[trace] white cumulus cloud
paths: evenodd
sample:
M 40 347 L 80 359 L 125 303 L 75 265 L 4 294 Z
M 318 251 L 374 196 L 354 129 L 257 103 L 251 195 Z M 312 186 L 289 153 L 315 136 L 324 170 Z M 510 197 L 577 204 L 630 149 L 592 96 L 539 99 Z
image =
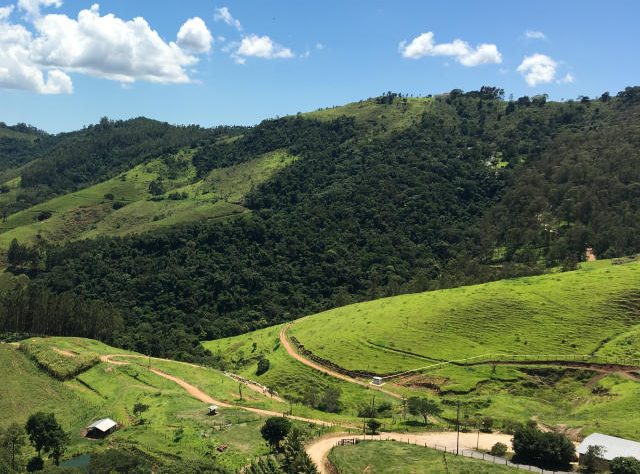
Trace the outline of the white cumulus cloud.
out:
M 558 64 L 551 57 L 537 53 L 530 56 L 526 56 L 516 70 L 522 74 L 529 86 L 535 86 L 539 84 L 548 83 L 552 82 L 555 78 Z
M 18 0 L 18 7 L 22 10 L 33 16 L 39 16 L 41 7 L 54 7 L 59 8 L 62 4 L 62 0 Z
M 445 56 L 455 58 L 460 64 L 470 67 L 477 66 L 483 64 L 498 64 L 502 62 L 502 57 L 496 45 L 484 43 L 473 48 L 465 41 L 457 39 L 450 43 L 434 43 L 434 32 L 427 32 L 421 34 L 408 43 L 404 41 L 398 46 L 403 57 L 411 59 L 417 59 L 426 56 Z
M 0 88 L 24 90 L 45 94 L 70 94 L 73 90 L 71 80 L 68 75 L 56 68 L 44 70 L 31 59 L 31 46 L 33 39 L 32 33 L 22 25 L 12 24 L 6 21 L 12 10 L 10 7 L 8 10 L 4 9 L 0 13 Z
M 259 36 L 251 33 L 251 35 L 243 37 L 237 49 L 232 55 L 236 58 L 237 62 L 244 63 L 244 59 L 248 57 L 255 57 L 264 59 L 289 58 L 293 58 L 294 54 L 290 49 L 276 43 L 268 36 Z
M 186 21 L 179 30 L 177 37 L 177 43 L 179 47 L 188 52 L 203 53 L 210 51 L 213 40 L 213 36 L 202 19 L 197 16 Z
M 22 20 L 26 24 L 12 23 L 9 19 L 12 12 L 12 7 L 0 9 L 0 88 L 19 89 L 48 94 L 72 93 L 73 87 L 69 73 L 79 73 L 129 84 L 139 81 L 146 81 L 158 83 L 190 83 L 193 67 L 198 61 L 196 54 L 209 51 L 213 38 L 203 21 L 197 17 L 186 21 L 178 31 L 177 42 L 166 42 L 141 16 L 127 21 L 110 14 L 102 15 L 97 4 L 88 9 L 81 10 L 76 19 L 63 14 L 39 14 L 40 6 L 59 5 L 59 0 L 20 0 L 19 7 L 30 14 Z
M 527 39 L 531 39 L 542 40 L 546 39 L 546 35 L 542 32 L 540 31 L 528 30 L 525 32 L 525 36 Z
M 558 80 L 557 82 L 561 84 L 570 84 L 574 82 L 575 80 L 574 76 L 570 73 L 567 73 L 563 78 Z
M 217 8 L 214 17 L 215 21 L 222 21 L 238 30 L 238 31 L 242 31 L 242 27 L 240 22 L 238 19 L 234 18 L 227 7 L 220 7 L 222 8 Z

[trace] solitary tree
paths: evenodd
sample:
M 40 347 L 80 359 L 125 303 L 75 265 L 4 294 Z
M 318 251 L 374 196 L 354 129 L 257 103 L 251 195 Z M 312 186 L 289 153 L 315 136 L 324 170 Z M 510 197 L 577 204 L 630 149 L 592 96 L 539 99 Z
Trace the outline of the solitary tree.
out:
M 377 434 L 377 430 L 380 428 L 381 424 L 378 420 L 374 419 L 369 419 L 366 423 L 372 435 L 373 435 Z
M 318 474 L 317 468 L 304 449 L 304 436 L 302 431 L 294 426 L 285 438 L 283 444 L 283 455 L 282 468 L 286 474 Z
M 412 397 L 408 399 L 408 406 L 409 412 L 413 415 L 419 415 L 423 417 L 425 425 L 428 423 L 428 416 L 436 416 L 440 414 L 442 410 L 438 404 L 433 400 L 426 398 L 416 397 Z
M 0 444 L 6 451 L 11 458 L 11 466 L 13 470 L 16 470 L 16 458 L 20 456 L 22 449 L 26 443 L 26 435 L 23 427 L 14 422 L 4 430 L 0 432 Z
M 139 421 L 141 425 L 144 421 L 141 417 L 140 415 L 145 412 L 149 409 L 149 405 L 144 404 L 139 402 L 134 404 L 133 409 L 133 413 L 135 417 L 139 418 Z
M 261 435 L 270 445 L 273 449 L 278 450 L 280 446 L 280 442 L 287 436 L 291 429 L 291 422 L 287 419 L 283 417 L 272 417 L 267 419 L 261 430 Z
M 57 422 L 53 413 L 48 413 L 38 412 L 30 416 L 26 424 L 26 431 L 32 444 L 38 453 L 38 457 L 41 457 L 42 451 L 49 454 L 57 466 L 59 464 L 59 460 L 66 448 L 68 441 L 68 436 Z
M 632 457 L 615 457 L 610 463 L 609 467 L 612 474 L 640 474 L 640 460 Z

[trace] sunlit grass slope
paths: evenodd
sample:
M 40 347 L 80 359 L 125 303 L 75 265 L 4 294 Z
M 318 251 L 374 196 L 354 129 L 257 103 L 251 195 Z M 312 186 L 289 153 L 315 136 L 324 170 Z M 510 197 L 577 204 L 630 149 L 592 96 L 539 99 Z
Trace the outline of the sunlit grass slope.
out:
M 577 271 L 501 281 L 480 285 L 401 296 L 347 306 L 302 319 L 293 324 L 289 332 L 315 354 L 346 368 L 385 373 L 422 367 L 436 361 L 459 359 L 494 352 L 514 354 L 570 354 L 615 353 L 638 346 L 635 327 L 640 321 L 640 293 L 637 289 L 640 282 L 640 262 L 617 265 L 599 262 Z M 633 354 L 633 350 L 626 350 L 625 355 Z
M 235 469 L 268 451 L 259 433 L 264 417 L 235 408 L 221 409 L 218 417 L 208 417 L 205 404 L 191 397 L 178 385 L 152 373 L 146 368 L 147 359 L 119 358 L 131 364 L 118 366 L 101 362 L 62 383 L 40 367 L 51 363 L 60 368 L 61 358 L 71 359 L 63 366 L 74 366 L 75 359 L 82 360 L 105 354 L 130 354 L 95 341 L 77 338 L 48 338 L 25 341 L 26 348 L 0 343 L 0 364 L 4 367 L 0 387 L 0 427 L 13 422 L 24 423 L 29 415 L 37 411 L 53 412 L 71 437 L 70 446 L 67 456 L 110 446 L 135 447 L 158 457 L 173 459 L 177 456 L 187 458 L 217 457 L 220 463 Z M 277 404 L 261 394 L 245 390 L 240 402 L 236 383 L 216 370 L 193 367 L 173 361 L 153 361 L 153 366 L 173 375 L 183 378 L 217 399 L 229 403 L 284 411 L 287 405 Z M 81 437 L 81 430 L 95 420 L 109 416 L 122 425 L 121 429 L 103 441 L 88 441 Z M 133 406 L 136 402 L 148 405 L 149 409 L 137 418 L 133 413 Z M 215 448 L 221 444 L 229 444 L 229 450 L 219 454 Z
M 518 469 L 452 455 L 444 456 L 442 452 L 427 448 L 395 442 L 383 442 L 367 441 L 351 446 L 340 446 L 333 449 L 329 454 L 329 458 L 337 469 L 338 474 L 356 474 L 369 473 L 384 474 L 388 473 L 399 474 L 430 473 L 435 474 L 482 474 L 517 473 Z
M 175 158 L 184 164 L 179 171 L 170 170 L 161 158 L 135 167 L 125 173 L 101 183 L 39 204 L 9 216 L 0 225 L 0 248 L 6 248 L 14 238 L 21 242 L 33 242 L 41 238 L 55 243 L 82 238 L 91 238 L 103 235 L 122 235 L 145 232 L 186 222 L 227 217 L 243 213 L 248 210 L 243 206 L 246 194 L 254 187 L 267 180 L 279 170 L 291 164 L 296 158 L 284 152 L 274 152 L 259 156 L 248 162 L 229 167 L 215 169 L 202 179 L 197 179 L 195 169 L 191 162 L 192 151 L 178 153 Z M 162 178 L 165 193 L 155 197 L 149 193 L 150 182 Z M 18 192 L 19 180 L 15 179 L 7 183 L 9 190 L 7 199 Z

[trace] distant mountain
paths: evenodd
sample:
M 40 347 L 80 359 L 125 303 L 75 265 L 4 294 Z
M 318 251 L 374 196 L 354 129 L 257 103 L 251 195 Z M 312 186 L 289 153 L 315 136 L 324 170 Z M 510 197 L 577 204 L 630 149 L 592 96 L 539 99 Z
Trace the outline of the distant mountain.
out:
M 4 241 L 37 242 L 33 249 L 15 243 L 9 259 L 12 272 L 29 272 L 33 284 L 108 302 L 125 311 L 125 331 L 115 336 L 116 343 L 147 353 L 187 358 L 204 355 L 197 341 L 231 335 L 355 301 L 542 272 L 551 267 L 573 268 L 591 245 L 597 254 L 611 257 L 640 252 L 637 190 L 640 182 L 638 159 L 640 88 L 628 88 L 616 96 L 552 103 L 543 96 L 504 101 L 500 89 L 485 87 L 479 91 L 451 93 L 435 97 L 413 98 L 391 93 L 345 106 L 266 121 L 249 129 L 204 130 L 196 127 L 178 128 L 139 119 L 131 122 L 105 123 L 80 132 L 54 152 L 28 164 L 8 195 L 45 187 L 56 195 L 126 174 L 129 181 L 136 166 L 148 167 L 146 189 L 135 197 L 131 214 L 111 213 L 108 193 L 91 189 L 106 213 L 76 235 L 38 233 L 37 215 L 57 229 L 73 227 L 73 221 L 54 221 L 70 209 L 71 196 L 59 210 L 36 208 L 30 219 L 7 215 Z M 217 215 L 207 208 L 195 213 L 194 197 L 203 191 L 205 200 L 218 200 L 243 207 L 237 218 L 205 219 Z M 184 191 L 187 195 L 175 221 L 161 210 L 175 211 Z M 151 185 L 163 172 L 165 188 L 152 191 Z M 227 195 L 242 183 L 244 187 L 235 199 Z M 142 226 L 131 224 L 142 214 Z M 136 233 L 122 238 L 103 237 Z

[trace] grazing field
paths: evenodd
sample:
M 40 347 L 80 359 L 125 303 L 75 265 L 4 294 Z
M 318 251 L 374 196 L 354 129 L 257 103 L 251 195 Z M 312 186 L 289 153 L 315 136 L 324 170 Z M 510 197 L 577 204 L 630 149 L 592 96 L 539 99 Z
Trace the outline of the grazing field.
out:
M 243 400 L 239 400 L 238 384 L 220 372 L 171 361 L 151 360 L 153 367 L 185 379 L 223 402 L 238 405 L 238 408 L 220 408 L 218 417 L 207 417 L 206 404 L 192 397 L 179 385 L 147 370 L 148 358 L 130 357 L 135 354 L 113 348 L 96 341 L 77 338 L 46 338 L 25 341 L 26 350 L 19 350 L 16 345 L 0 344 L 0 363 L 3 368 L 3 379 L 0 388 L 0 426 L 5 426 L 12 422 L 24 423 L 29 415 L 37 411 L 53 412 L 71 437 L 67 458 L 82 453 L 114 447 L 135 447 L 160 459 L 201 458 L 215 458 L 222 465 L 235 470 L 268 451 L 259 431 L 264 421 L 263 416 L 240 409 L 241 405 L 285 411 L 287 406 L 270 400 L 267 396 L 244 389 Z M 60 362 L 55 356 L 65 357 L 71 360 L 121 353 L 114 361 L 127 364 L 100 362 L 62 383 L 36 364 L 48 364 L 60 370 Z M 103 441 L 87 440 L 81 436 L 82 430 L 93 421 L 108 416 L 121 424 L 121 428 Z M 137 403 L 147 405 L 148 409 L 140 414 L 135 414 L 132 407 Z M 222 454 L 215 449 L 223 443 L 230 447 Z
M 329 459 L 336 468 L 339 474 L 384 474 L 388 473 L 401 474 L 415 474 L 420 473 L 441 474 L 486 474 L 513 473 L 520 472 L 515 468 L 508 467 L 452 455 L 446 455 L 442 452 L 419 446 L 411 445 L 390 441 L 365 441 L 355 445 L 335 447 L 329 454 Z
M 633 407 L 640 403 L 640 371 L 589 364 L 570 364 L 574 354 L 637 357 L 640 332 L 635 292 L 640 279 L 640 264 L 636 262 L 617 265 L 604 261 L 585 265 L 578 271 L 511 280 L 457 289 L 402 296 L 353 305 L 304 318 L 291 324 L 287 332 L 315 354 L 342 367 L 385 373 L 413 369 L 447 360 L 473 357 L 490 352 L 527 355 L 522 362 L 512 362 L 503 358 L 495 362 L 446 364 L 386 381 L 384 388 L 405 396 L 419 395 L 439 399 L 443 412 L 437 421 L 441 428 L 449 426 L 456 415 L 456 403 L 460 402 L 464 424 L 472 429 L 479 417 L 490 417 L 495 428 L 504 428 L 533 419 L 545 426 L 560 428 L 575 438 L 597 431 L 640 440 L 640 418 Z M 309 387 L 337 386 L 342 390 L 343 414 L 355 415 L 374 393 L 366 388 L 328 376 L 298 362 L 283 350 L 278 338 L 281 325 L 235 337 L 202 343 L 230 369 L 273 387 L 286 397 L 308 404 Z M 376 400 L 391 402 L 391 408 L 379 416 L 387 428 L 395 431 L 425 429 L 420 417 L 408 415 L 398 400 L 375 392 Z M 269 370 L 260 376 L 256 374 L 258 360 L 263 357 L 270 360 Z M 558 354 L 556 362 L 540 361 L 541 354 Z
M 347 306 L 305 318 L 293 324 L 289 332 L 314 354 L 349 369 L 383 373 L 392 373 L 427 366 L 437 362 L 467 358 L 489 353 L 524 354 L 554 354 L 565 355 L 610 353 L 623 342 L 605 348 L 608 342 L 639 325 L 640 293 L 637 289 L 640 282 L 640 262 L 618 265 L 599 263 L 577 271 L 501 281 L 480 285 L 401 296 Z
M 157 159 L 135 167 L 125 173 L 93 186 L 49 200 L 8 216 L 0 225 L 0 248 L 7 248 L 14 238 L 23 243 L 32 243 L 40 239 L 57 242 L 108 235 L 118 236 L 144 232 L 188 222 L 229 217 L 247 212 L 244 206 L 244 198 L 249 191 L 268 179 L 279 170 L 293 163 L 297 158 L 282 150 L 259 156 L 248 162 L 224 168 L 215 169 L 202 179 L 197 179 L 195 167 L 191 163 L 193 150 L 178 152 L 171 160 Z M 14 179 L 6 183 L 9 192 L 0 196 L 0 203 L 13 199 L 19 190 L 19 179 Z M 155 196 L 150 193 L 150 183 L 162 180 L 162 193 Z

